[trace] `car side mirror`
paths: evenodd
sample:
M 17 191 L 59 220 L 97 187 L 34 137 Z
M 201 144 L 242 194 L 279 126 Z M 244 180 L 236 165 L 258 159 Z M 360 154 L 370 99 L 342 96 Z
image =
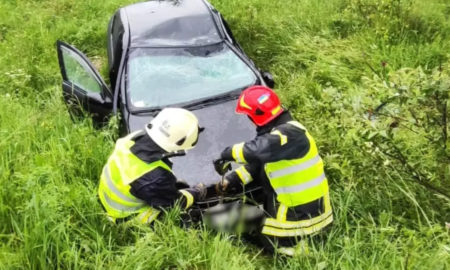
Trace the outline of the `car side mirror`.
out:
M 273 78 L 273 76 L 270 72 L 266 71 L 265 71 L 261 73 L 263 79 L 266 85 L 271 88 L 274 88 L 275 84 L 275 82 Z

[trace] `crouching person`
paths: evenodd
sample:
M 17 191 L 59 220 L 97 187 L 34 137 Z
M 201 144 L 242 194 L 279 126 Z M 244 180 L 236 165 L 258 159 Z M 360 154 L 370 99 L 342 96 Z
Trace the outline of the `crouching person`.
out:
M 220 158 L 213 162 L 219 172 L 230 160 L 244 165 L 226 176 L 226 180 L 218 183 L 217 188 L 219 192 L 241 192 L 246 185 L 263 187 L 260 196 L 266 212 L 266 217 L 256 237 L 256 242 L 268 251 L 291 255 L 301 252 L 303 248 L 300 240 L 304 237 L 316 234 L 332 223 L 333 219 L 329 196 L 329 189 L 321 158 L 314 140 L 305 127 L 291 117 L 290 113 L 282 107 L 276 94 L 269 88 L 262 86 L 254 86 L 244 90 L 238 101 L 236 112 L 247 115 L 256 126 L 257 136 L 252 140 L 236 144 L 223 150 Z
M 98 190 L 100 200 L 109 218 L 116 223 L 136 219 L 142 223 L 150 223 L 156 219 L 162 210 L 169 209 L 179 200 L 183 208 L 189 208 L 195 201 L 200 200 L 205 196 L 206 190 L 203 185 L 199 185 L 194 188 L 178 189 L 177 180 L 171 169 L 172 164 L 168 157 L 180 154 L 196 145 L 201 128 L 199 128 L 198 121 L 194 114 L 184 109 L 176 108 L 168 108 L 162 110 L 143 130 L 135 132 L 117 141 L 114 150 L 103 169 Z

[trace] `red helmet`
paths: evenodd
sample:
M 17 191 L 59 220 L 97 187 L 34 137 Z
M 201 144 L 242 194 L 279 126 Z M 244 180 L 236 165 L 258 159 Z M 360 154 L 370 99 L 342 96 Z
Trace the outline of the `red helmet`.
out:
M 263 126 L 270 122 L 278 116 L 283 112 L 280 101 L 278 97 L 273 90 L 267 87 L 258 85 L 256 86 L 252 86 L 243 91 L 239 98 L 236 108 L 236 113 L 246 114 L 250 117 L 257 126 Z

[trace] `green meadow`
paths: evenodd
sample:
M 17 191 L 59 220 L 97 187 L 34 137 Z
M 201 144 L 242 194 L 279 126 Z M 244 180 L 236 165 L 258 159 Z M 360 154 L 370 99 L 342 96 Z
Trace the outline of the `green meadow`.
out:
M 296 118 L 308 128 L 316 140 L 325 163 L 335 220 L 326 237 L 308 239 L 309 254 L 287 259 L 262 254 L 258 249 L 239 240 L 239 236 L 214 232 L 205 228 L 186 230 L 178 226 L 176 210 L 152 228 L 134 224 L 114 225 L 108 222 L 97 199 L 97 184 L 102 167 L 114 145 L 116 126 L 113 122 L 101 130 L 94 129 L 89 118 L 73 123 L 62 100 L 61 81 L 55 46 L 58 39 L 74 45 L 88 56 L 106 78 L 106 27 L 115 9 L 136 1 L 124 0 L 0 0 L 0 269 L 368 269 L 450 269 L 450 99 L 450 0 L 211 0 L 212 4 L 223 14 L 243 48 L 261 69 L 272 71 L 276 82 L 275 89 Z

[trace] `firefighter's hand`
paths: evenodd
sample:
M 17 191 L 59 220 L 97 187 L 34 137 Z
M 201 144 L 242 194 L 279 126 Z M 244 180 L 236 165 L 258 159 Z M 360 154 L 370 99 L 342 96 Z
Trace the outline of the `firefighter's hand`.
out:
M 224 175 L 226 172 L 231 170 L 231 164 L 230 162 L 220 158 L 218 159 L 216 159 L 213 161 L 214 167 L 216 171 L 219 175 Z
M 207 194 L 207 190 L 206 186 L 202 183 L 200 183 L 198 184 L 194 187 L 194 189 L 197 193 L 198 191 L 198 200 L 200 200 L 200 201 L 205 199 Z
M 229 183 L 230 182 L 226 179 L 224 179 L 224 180 L 217 183 L 216 186 L 216 190 L 217 194 L 222 195 L 226 193 L 228 189 Z

